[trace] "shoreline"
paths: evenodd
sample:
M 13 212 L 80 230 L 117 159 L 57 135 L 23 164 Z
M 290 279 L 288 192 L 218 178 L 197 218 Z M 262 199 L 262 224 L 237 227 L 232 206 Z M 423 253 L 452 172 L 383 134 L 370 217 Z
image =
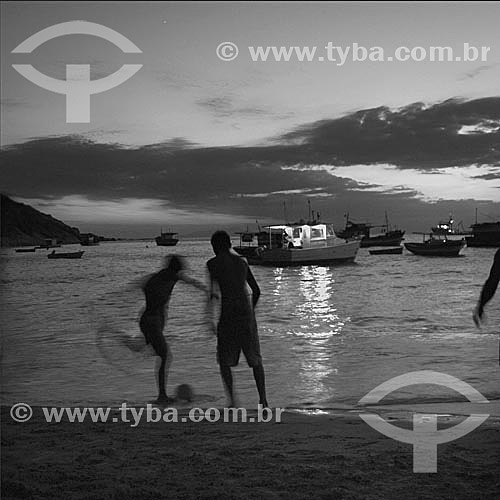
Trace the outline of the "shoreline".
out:
M 282 414 L 281 423 L 226 423 L 220 422 L 152 423 L 142 422 L 135 428 L 124 422 L 110 423 L 93 423 L 87 420 L 81 423 L 46 423 L 36 407 L 32 419 L 25 423 L 13 422 L 5 405 L 2 410 L 2 458 L 3 470 L 2 499 L 108 499 L 199 498 L 203 499 L 312 498 L 367 499 L 497 499 L 500 483 L 500 418 L 491 417 L 474 431 L 454 441 L 437 446 L 437 473 L 413 473 L 412 445 L 399 442 L 378 433 L 353 413 L 308 415 L 287 411 Z M 388 419 L 393 424 L 408 427 L 408 421 L 402 417 Z

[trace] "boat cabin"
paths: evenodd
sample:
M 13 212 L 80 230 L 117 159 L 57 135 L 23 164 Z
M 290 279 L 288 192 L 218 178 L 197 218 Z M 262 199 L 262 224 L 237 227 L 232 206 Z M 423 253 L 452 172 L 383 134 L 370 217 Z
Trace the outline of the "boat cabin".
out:
M 269 226 L 258 234 L 258 245 L 269 249 L 276 248 L 316 248 L 329 246 L 333 244 L 333 240 L 337 239 L 332 224 L 322 224 L 309 225 L 307 224 L 287 225 L 279 225 Z

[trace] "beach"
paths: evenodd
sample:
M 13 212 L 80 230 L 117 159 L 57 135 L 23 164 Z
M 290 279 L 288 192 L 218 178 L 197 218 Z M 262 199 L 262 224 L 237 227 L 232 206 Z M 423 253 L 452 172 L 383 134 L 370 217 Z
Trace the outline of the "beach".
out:
M 437 473 L 413 473 L 412 445 L 395 441 L 375 431 L 353 413 L 311 414 L 287 411 L 282 414 L 280 423 L 193 423 L 141 423 L 134 428 L 127 422 L 95 423 L 88 420 L 82 423 L 46 423 L 40 408 L 35 408 L 30 422 L 18 423 L 11 419 L 8 407 L 2 407 L 2 429 L 3 499 L 152 499 L 165 498 L 188 499 L 303 499 L 308 498 L 343 499 L 497 499 L 500 488 L 500 417 L 492 416 L 476 430 L 455 441 L 438 446 Z M 390 423 L 409 428 L 411 424 L 406 416 L 400 413 L 400 418 L 391 417 Z

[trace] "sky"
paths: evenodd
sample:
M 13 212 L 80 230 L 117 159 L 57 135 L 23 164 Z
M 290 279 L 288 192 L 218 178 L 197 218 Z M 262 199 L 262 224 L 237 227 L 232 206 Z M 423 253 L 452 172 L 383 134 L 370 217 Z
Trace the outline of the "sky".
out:
M 346 211 L 354 218 L 380 223 L 388 211 L 391 221 L 410 230 L 425 230 L 451 213 L 467 225 L 473 222 L 476 207 L 484 220 L 500 220 L 500 44 L 498 3 L 266 2 L 2 2 L 1 31 L 2 172 L 0 190 L 85 231 L 97 230 L 144 237 L 157 232 L 159 227 L 247 225 L 258 221 L 280 221 L 285 218 L 307 217 L 308 201 L 324 216 L 341 227 Z M 37 86 L 14 69 L 13 65 L 30 64 L 49 77 L 65 80 L 67 64 L 90 64 L 90 80 L 99 80 L 129 64 L 143 65 L 137 73 L 115 88 L 90 96 L 90 123 L 66 123 L 66 96 Z M 328 60 L 325 45 L 379 47 L 391 55 L 398 46 L 413 47 L 448 46 L 461 55 L 463 45 L 490 47 L 485 61 L 378 61 Z M 86 34 L 70 34 L 49 40 L 29 53 L 11 53 L 23 41 L 46 27 L 77 20 L 97 23 L 119 32 L 139 48 L 141 53 L 125 53 L 112 42 Z M 282 60 L 253 61 L 248 47 L 318 47 L 314 61 Z M 220 60 L 215 49 L 224 41 L 238 45 L 239 57 L 230 61 Z

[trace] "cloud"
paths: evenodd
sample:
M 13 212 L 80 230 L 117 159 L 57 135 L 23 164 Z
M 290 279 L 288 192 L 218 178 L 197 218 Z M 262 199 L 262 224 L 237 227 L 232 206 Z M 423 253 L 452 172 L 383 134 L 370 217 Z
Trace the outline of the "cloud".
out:
M 486 130 L 480 124 L 500 123 L 500 97 L 467 101 L 451 100 L 433 105 L 413 104 L 394 111 L 384 107 L 358 111 L 339 118 L 306 124 L 265 145 L 248 147 L 201 147 L 181 137 L 158 144 L 128 148 L 114 144 L 101 144 L 76 136 L 42 138 L 3 148 L 0 153 L 2 164 L 2 190 L 8 194 L 51 201 L 78 196 L 91 201 L 120 203 L 124 212 L 139 213 L 139 207 L 122 200 L 154 200 L 173 209 L 193 213 L 225 214 L 234 217 L 281 217 L 284 199 L 298 218 L 307 214 L 307 199 L 314 200 L 315 209 L 327 216 L 354 210 L 368 215 L 387 210 L 413 217 L 428 212 L 427 201 L 443 207 L 473 212 L 477 200 L 485 200 L 493 213 L 500 212 L 498 181 L 500 169 L 500 131 L 490 127 Z M 221 110 L 230 109 L 233 103 L 223 99 L 204 102 L 206 106 Z M 465 126 L 475 126 L 474 133 L 459 133 Z

